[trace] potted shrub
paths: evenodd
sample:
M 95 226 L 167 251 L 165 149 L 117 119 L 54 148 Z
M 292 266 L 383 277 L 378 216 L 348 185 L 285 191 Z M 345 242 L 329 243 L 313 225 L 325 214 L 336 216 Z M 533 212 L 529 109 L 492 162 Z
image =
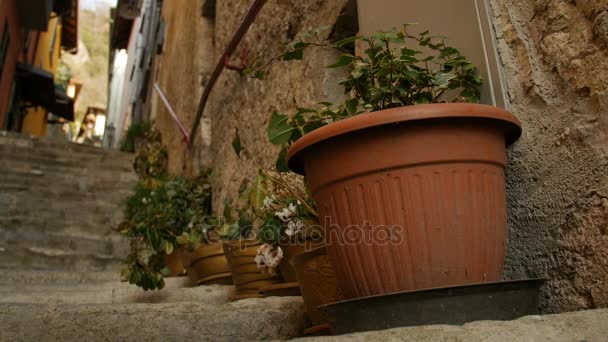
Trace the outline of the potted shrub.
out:
M 175 240 L 180 244 L 185 245 L 185 251 L 183 255 L 183 263 L 189 277 L 196 285 L 225 284 L 232 284 L 232 279 L 228 262 L 224 254 L 222 243 L 220 243 L 217 234 L 218 221 L 216 217 L 212 215 L 211 204 L 211 195 L 210 172 L 205 172 L 197 180 L 191 190 L 191 194 L 193 205 L 200 219 L 197 224 L 189 225 L 185 231 Z
M 335 267 L 339 284 L 348 299 L 400 291 L 500 280 L 504 263 L 506 232 L 506 215 L 504 173 L 506 164 L 506 147 L 521 135 L 520 123 L 513 115 L 502 109 L 478 104 L 481 81 L 476 67 L 455 49 L 446 45 L 443 38 L 431 36 L 428 31 L 417 35 L 408 34 L 407 25 L 402 29 L 364 37 L 354 37 L 331 43 L 319 39 L 317 34 L 300 37 L 288 45 L 286 52 L 261 67 L 254 65 L 249 69 L 260 79 L 272 61 L 302 59 L 304 49 L 315 47 L 336 49 L 342 53 L 332 67 L 351 67 L 350 73 L 343 82 L 346 100 L 338 106 L 323 101 L 318 108 L 301 108 L 292 116 L 272 113 L 268 129 L 270 142 L 284 146 L 276 166 L 304 174 L 326 230 L 327 253 Z M 356 56 L 343 48 L 359 38 L 367 47 L 363 56 Z
M 230 300 L 234 301 L 247 298 L 255 298 L 264 297 L 259 292 L 261 288 L 281 283 L 281 280 L 277 274 L 269 272 L 261 272 L 254 260 L 257 254 L 258 249 L 262 244 L 254 235 L 252 231 L 253 225 L 253 220 L 246 210 L 242 209 L 237 212 L 235 218 L 229 205 L 226 200 L 223 220 L 226 222 L 219 230 L 219 236 L 223 243 L 223 250 L 231 270 L 233 282 L 236 289 L 235 295 L 229 297 Z
M 272 169 L 264 170 L 260 169 L 256 185 L 258 189 L 262 187 L 265 195 L 260 207 L 256 210 L 259 218 L 262 223 L 257 235 L 259 239 L 263 244 L 259 249 L 255 260 L 259 267 L 273 272 L 278 268 L 283 280 L 288 283 L 297 283 L 293 262 L 295 256 L 304 252 L 323 245 L 323 233 L 317 221 L 316 206 L 307 192 L 301 178 L 288 176 Z M 274 255 L 282 256 L 277 259 Z
M 215 233 L 217 225 L 217 220 L 213 217 L 209 216 L 206 222 L 201 229 L 192 229 L 178 238 L 179 242 L 186 244 L 187 248 L 183 256 L 183 263 L 187 270 L 187 274 L 193 282 L 198 285 L 223 284 L 232 284 L 232 278 L 229 265 L 224 252 L 223 245 L 215 237 Z
M 164 288 L 164 276 L 184 274 L 184 267 L 182 263 L 185 242 L 184 238 L 189 231 L 196 230 L 203 226 L 206 222 L 210 206 L 210 189 L 203 182 L 176 177 L 162 177 L 160 178 L 147 178 L 139 182 L 136 187 L 135 192 L 127 201 L 125 215 L 125 219 L 119 227 L 119 231 L 131 239 L 131 252 L 127 258 L 127 267 L 121 274 L 123 280 L 137 285 L 147 290 Z

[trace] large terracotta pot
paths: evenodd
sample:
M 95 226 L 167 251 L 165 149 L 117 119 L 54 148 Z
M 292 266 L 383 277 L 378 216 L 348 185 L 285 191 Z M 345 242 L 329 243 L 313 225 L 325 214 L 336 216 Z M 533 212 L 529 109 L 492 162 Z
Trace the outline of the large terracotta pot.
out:
M 230 298 L 234 300 L 251 297 L 259 297 L 259 293 L 260 288 L 276 284 L 281 283 L 279 276 L 275 274 L 273 275 L 258 269 L 254 259 L 257 253 L 257 250 L 261 244 L 258 240 L 239 240 L 235 241 L 224 242 L 223 246 L 225 254 L 231 269 L 233 281 L 236 288 L 236 295 Z
M 172 277 L 183 275 L 186 271 L 182 260 L 185 253 L 185 249 L 183 246 L 177 249 L 174 249 L 172 253 L 164 256 L 165 265 L 169 270 Z
M 348 299 L 393 292 L 500 280 L 504 264 L 506 231 L 506 206 L 505 183 L 506 147 L 521 135 L 520 122 L 511 114 L 495 107 L 472 104 L 432 104 L 398 108 L 363 114 L 325 126 L 308 134 L 293 144 L 288 153 L 288 162 L 291 169 L 306 176 L 313 197 L 319 208 L 320 218 L 326 229 L 327 252 L 335 267 L 339 284 Z
M 193 282 L 199 285 L 222 284 L 232 284 L 232 278 L 230 268 L 224 252 L 222 243 L 210 243 L 201 245 L 193 251 L 184 253 L 183 262 L 187 270 L 187 274 Z
M 337 281 L 334 269 L 326 253 L 326 248 L 322 247 L 298 255 L 294 258 L 295 268 L 300 286 L 300 290 L 304 300 L 305 308 L 313 326 L 312 330 L 319 330 L 318 327 L 326 326 L 327 319 L 324 313 L 317 309 L 319 306 L 343 300 L 344 298 L 342 291 L 338 288 Z

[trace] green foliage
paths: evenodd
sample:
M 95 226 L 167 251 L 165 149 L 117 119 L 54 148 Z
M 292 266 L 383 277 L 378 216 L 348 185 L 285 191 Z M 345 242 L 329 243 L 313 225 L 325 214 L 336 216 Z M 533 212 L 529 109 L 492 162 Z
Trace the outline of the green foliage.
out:
M 318 216 L 315 204 L 303 183 L 301 178 L 293 174 L 289 175 L 283 174 L 272 169 L 260 170 L 251 192 L 256 196 L 251 196 L 250 203 L 257 217 L 263 222 L 258 231 L 258 239 L 264 243 L 276 246 L 282 241 L 287 241 L 298 236 L 309 236 L 320 233 L 315 229 L 318 225 Z
M 136 186 L 135 193 L 126 201 L 125 219 L 118 228 L 120 232 L 131 239 L 131 253 L 127 259 L 127 268 L 122 274 L 122 278 L 147 290 L 160 289 L 164 286 L 163 276 L 166 272 L 164 262 L 165 255 L 171 254 L 173 250 L 182 245 L 194 245 L 206 240 L 208 234 L 214 226 L 214 220 L 211 216 L 211 188 L 208 172 L 197 179 L 192 180 L 179 177 L 163 178 L 149 178 L 141 180 Z
M 72 76 L 72 71 L 70 67 L 62 61 L 60 59 L 59 65 L 58 65 L 55 77 L 55 86 L 63 91 L 66 91 Z
M 349 67 L 351 71 L 341 83 L 347 96 L 342 104 L 323 102 L 316 108 L 298 108 L 296 113 L 289 115 L 274 112 L 271 116 L 268 127 L 268 137 L 273 144 L 285 147 L 311 131 L 330 123 L 362 113 L 418 104 L 446 102 L 449 98 L 448 94 L 457 94 L 450 100 L 461 102 L 478 102 L 482 83 L 477 67 L 456 49 L 446 45 L 444 37 L 433 36 L 427 31 L 414 35 L 407 32 L 409 24 L 405 24 L 402 29 L 365 36 L 347 38 L 333 43 L 319 39 L 318 30 L 311 34 L 304 35 L 287 45 L 285 53 L 270 59 L 265 65 L 260 65 L 258 58 L 246 69 L 253 77 L 263 79 L 270 65 L 277 61 L 301 60 L 307 48 L 330 48 L 340 52 L 339 58 L 327 68 Z M 357 40 L 361 40 L 367 48 L 362 56 L 357 56 L 344 49 L 345 45 L 352 43 Z M 277 162 L 277 168 L 282 171 L 285 166 L 285 153 L 281 153 Z
M 137 140 L 143 139 L 152 129 L 152 124 L 149 122 L 142 122 L 138 123 L 133 123 L 127 130 L 125 134 L 122 139 L 121 144 L 120 150 L 124 152 L 135 152 Z
M 142 138 L 136 139 L 139 140 L 136 148 L 137 152 L 134 163 L 134 169 L 138 176 L 143 179 L 151 177 L 164 177 L 167 173 L 168 154 L 166 148 L 162 143 L 160 134 L 157 130 L 150 129 L 145 132 Z

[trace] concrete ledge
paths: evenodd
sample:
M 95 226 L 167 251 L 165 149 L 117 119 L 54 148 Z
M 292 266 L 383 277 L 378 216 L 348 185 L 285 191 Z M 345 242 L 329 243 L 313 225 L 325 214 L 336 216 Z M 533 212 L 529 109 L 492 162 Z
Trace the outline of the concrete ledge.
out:
M 530 341 L 566 341 L 571 342 L 575 341 L 600 342 L 608 341 L 608 309 L 592 310 L 540 316 L 528 316 L 512 321 L 478 321 L 459 326 L 438 325 L 402 328 L 335 336 L 303 339 L 313 341 L 409 341 L 413 342 L 434 341 L 453 342 L 457 341 L 478 342 L 484 341 L 501 342 Z
M 150 304 L 57 305 L 25 304 L 0 304 L 0 341 L 32 341 L 45 340 L 74 341 L 79 340 L 100 341 L 235 341 L 285 339 L 296 337 L 303 330 L 305 322 L 303 304 L 301 297 L 273 297 L 261 299 L 248 299 L 220 306 L 216 306 L 196 303 Z

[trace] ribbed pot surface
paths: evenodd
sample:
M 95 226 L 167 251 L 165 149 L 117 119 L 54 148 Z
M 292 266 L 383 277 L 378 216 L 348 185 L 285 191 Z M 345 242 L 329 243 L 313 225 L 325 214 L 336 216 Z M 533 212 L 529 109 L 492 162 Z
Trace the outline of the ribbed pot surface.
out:
M 210 244 L 204 244 L 200 246 L 191 253 L 187 253 L 184 257 L 184 264 L 186 265 L 187 273 L 193 282 L 199 285 L 210 284 L 232 284 L 232 280 L 230 268 L 227 260 L 225 256 L 222 244 L 218 243 L 212 243 Z
M 319 306 L 343 300 L 344 298 L 342 291 L 338 288 L 336 276 L 334 269 L 329 260 L 325 248 L 317 248 L 317 249 L 295 256 L 294 261 L 295 265 L 295 269 L 300 286 L 300 290 L 303 297 L 306 310 L 313 326 L 317 326 L 328 322 L 325 314 L 317 309 Z
M 290 166 L 296 169 L 303 168 L 326 231 L 327 252 L 334 265 L 339 284 L 348 299 L 394 292 L 501 280 L 504 261 L 506 238 L 506 200 L 505 187 L 506 141 L 517 139 L 517 120 L 509 113 L 492 107 L 476 105 L 433 105 L 422 108 L 428 112 L 448 110 L 448 115 L 442 113 L 417 120 L 406 120 L 382 124 L 370 124 L 360 129 L 345 126 L 348 133 L 338 134 L 330 125 L 323 128 L 330 138 L 305 141 L 290 150 Z M 369 121 L 373 114 L 387 118 L 407 114 L 410 109 L 406 107 L 360 116 Z M 459 110 L 472 110 L 467 114 L 458 115 Z M 487 113 L 476 117 L 476 110 Z M 357 126 L 357 117 L 350 119 Z
M 261 243 L 257 241 L 232 241 L 230 242 L 225 242 L 223 246 L 225 254 L 231 269 L 233 281 L 237 291 L 237 295 L 253 294 L 257 294 L 260 288 L 280 283 L 281 281 L 277 274 L 271 275 L 265 272 L 260 271 L 255 263 L 254 258 Z

